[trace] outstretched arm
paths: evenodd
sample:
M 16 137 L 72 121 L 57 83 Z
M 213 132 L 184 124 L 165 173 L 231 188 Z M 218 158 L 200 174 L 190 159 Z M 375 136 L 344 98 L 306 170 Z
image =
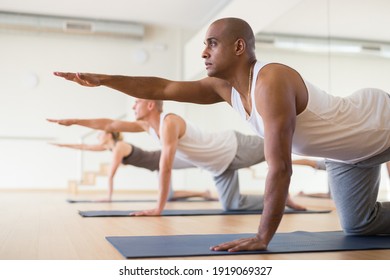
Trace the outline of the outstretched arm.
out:
M 46 119 L 51 122 L 66 126 L 77 125 L 99 130 L 102 130 L 112 132 L 141 132 L 147 130 L 147 124 L 142 121 L 136 121 L 132 122 L 116 120 L 108 119 Z
M 109 75 L 85 73 L 76 73 L 54 72 L 55 75 L 88 87 L 105 86 L 122 92 L 131 96 L 144 99 L 161 100 L 173 100 L 183 102 L 187 102 L 203 104 L 210 104 L 223 101 L 230 94 L 231 86 L 225 81 L 215 78 L 208 77 L 201 80 L 189 82 L 178 82 L 156 77 L 138 77 L 114 75 Z
M 180 132 L 183 128 L 183 121 L 178 117 L 174 115 L 169 115 L 165 118 L 164 122 L 160 137 L 161 137 L 162 146 L 159 167 L 160 165 L 159 174 L 159 193 L 158 202 L 156 208 L 149 210 L 141 211 L 133 214 L 137 216 L 152 215 L 160 215 L 165 207 L 166 203 L 169 193 L 171 178 L 172 168 L 177 147 L 180 135 Z
M 129 145 L 125 143 L 122 141 L 118 142 L 117 143 L 113 151 L 111 166 L 109 173 L 108 180 L 108 195 L 107 199 L 104 200 L 107 201 L 111 201 L 112 199 L 113 192 L 114 186 L 114 177 L 118 169 L 122 162 L 122 160 L 125 156 L 131 152 L 131 149 L 129 153 Z

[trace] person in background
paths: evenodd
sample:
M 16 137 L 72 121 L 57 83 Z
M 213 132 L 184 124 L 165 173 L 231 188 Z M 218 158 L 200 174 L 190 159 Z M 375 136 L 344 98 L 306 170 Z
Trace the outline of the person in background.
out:
M 80 125 L 91 128 L 113 132 L 146 132 L 161 144 L 161 154 L 159 166 L 159 194 L 156 208 L 137 212 L 133 215 L 160 215 L 165 206 L 170 182 L 173 160 L 177 158 L 208 171 L 212 174 L 217 190 L 219 200 L 224 210 L 263 210 L 263 195 L 248 195 L 240 193 L 240 187 L 238 170 L 264 161 L 264 141 L 256 135 L 245 135 L 236 131 L 229 130 L 211 133 L 204 131 L 176 114 L 163 112 L 163 101 L 136 99 L 133 107 L 136 118 L 134 122 L 105 119 L 78 119 L 50 120 L 63 125 Z M 303 206 L 297 204 L 288 197 L 287 206 L 297 210 L 306 210 Z
M 326 170 L 326 166 L 325 161 L 324 159 L 313 160 L 313 159 L 306 158 L 302 158 L 300 159 L 292 160 L 292 164 L 295 165 L 302 165 L 311 167 L 316 170 L 321 170 L 325 171 Z M 330 189 L 328 185 L 328 192 L 324 193 L 305 193 L 302 191 L 297 194 L 300 196 L 318 198 L 331 198 Z
M 133 166 L 147 169 L 151 171 L 158 171 L 161 152 L 160 150 L 148 151 L 142 149 L 132 144 L 123 141 L 122 133 L 118 132 L 111 132 L 103 131 L 98 134 L 99 144 L 73 144 L 51 143 L 55 146 L 89 151 L 99 152 L 108 150 L 112 152 L 112 158 L 108 178 L 108 196 L 105 198 L 98 201 L 112 201 L 114 186 L 114 177 L 120 164 Z M 212 196 L 209 190 L 201 192 L 200 191 L 182 190 L 174 190 L 170 184 L 167 201 L 172 201 L 180 199 L 194 198 L 197 197 L 207 200 L 218 200 Z M 195 168 L 195 166 L 175 158 L 173 169 Z

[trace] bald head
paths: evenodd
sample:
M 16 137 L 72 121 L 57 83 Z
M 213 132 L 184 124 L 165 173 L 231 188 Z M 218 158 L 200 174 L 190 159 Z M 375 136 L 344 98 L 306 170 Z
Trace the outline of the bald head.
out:
M 223 18 L 215 21 L 210 25 L 221 30 L 221 35 L 230 40 L 235 41 L 239 39 L 243 39 L 246 44 L 247 51 L 250 57 L 255 55 L 255 37 L 252 29 L 249 24 L 245 21 L 241 19 L 237 18 Z

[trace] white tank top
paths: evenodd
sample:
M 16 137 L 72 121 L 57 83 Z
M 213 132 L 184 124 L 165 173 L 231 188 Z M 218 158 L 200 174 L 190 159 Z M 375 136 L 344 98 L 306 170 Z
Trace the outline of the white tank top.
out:
M 216 176 L 224 172 L 233 160 L 237 151 L 237 139 L 233 130 L 212 133 L 208 133 L 201 130 L 188 122 L 186 122 L 186 130 L 183 136 L 179 140 L 176 153 L 176 157 L 191 163 L 200 168 L 208 170 Z M 161 143 L 156 131 L 152 128 L 149 129 L 149 134 Z M 162 113 L 160 116 L 160 128 L 162 127 L 164 119 L 168 114 Z
M 362 89 L 345 98 L 330 95 L 304 80 L 308 93 L 308 104 L 304 111 L 297 116 L 292 148 L 293 153 L 301 155 L 327 158 L 348 163 L 355 163 L 371 157 L 387 150 L 390 146 L 390 95 L 378 89 L 368 88 Z M 236 90 L 232 88 L 231 100 L 232 106 L 252 127 L 260 136 L 264 138 L 264 126 L 263 121 L 255 106 L 252 106 L 252 111 L 248 119 L 239 94 Z M 258 73 L 267 64 L 257 62 L 254 68 L 251 94 L 252 104 L 255 104 L 255 98 L 254 91 Z

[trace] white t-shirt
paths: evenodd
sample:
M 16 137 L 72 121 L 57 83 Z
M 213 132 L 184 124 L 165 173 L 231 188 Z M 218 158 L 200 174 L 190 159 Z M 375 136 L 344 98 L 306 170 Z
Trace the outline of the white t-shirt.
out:
M 297 116 L 292 148 L 293 153 L 301 155 L 327 158 L 348 163 L 355 163 L 371 157 L 387 150 L 390 146 L 390 95 L 381 90 L 370 88 L 362 89 L 345 98 L 330 95 L 308 82 L 304 81 L 308 91 L 308 104 L 304 111 Z M 252 106 L 252 112 L 247 121 L 261 137 L 264 137 L 264 126 L 263 121 L 255 106 Z M 246 120 L 246 114 L 238 92 L 233 87 L 231 97 L 233 108 Z M 257 62 L 254 68 L 251 96 L 253 105 L 255 100 L 254 91 L 258 73 L 265 64 Z
M 186 121 L 186 130 L 183 136 L 179 140 L 175 156 L 183 160 L 191 163 L 198 167 L 209 171 L 216 176 L 224 172 L 233 160 L 237 151 L 237 139 L 233 130 L 211 133 L 203 131 Z M 149 134 L 157 140 L 161 142 L 156 132 L 153 128 L 149 128 Z M 167 114 L 162 113 L 160 116 L 160 130 L 163 125 L 164 118 Z

